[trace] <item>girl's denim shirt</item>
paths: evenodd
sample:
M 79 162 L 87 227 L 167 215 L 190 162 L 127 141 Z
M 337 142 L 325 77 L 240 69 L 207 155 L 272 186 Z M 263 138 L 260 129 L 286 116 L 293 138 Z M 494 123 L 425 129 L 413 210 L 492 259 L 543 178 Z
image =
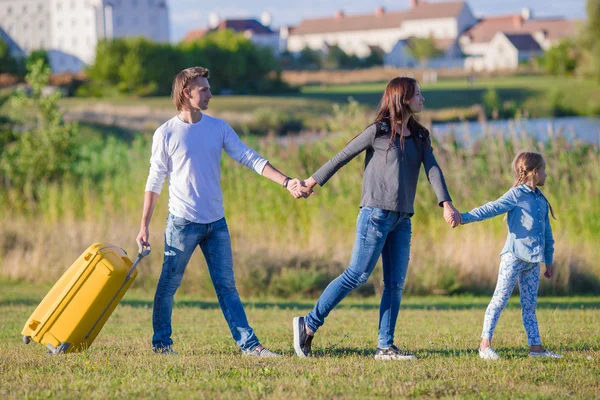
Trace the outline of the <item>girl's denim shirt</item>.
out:
M 533 191 L 528 185 L 523 184 L 517 187 L 512 188 L 497 200 L 488 203 L 469 212 L 461 214 L 463 224 L 485 220 L 506 213 L 509 231 L 507 239 L 501 255 L 509 252 L 521 260 L 532 263 L 543 262 L 548 265 L 553 263 L 554 243 L 549 217 L 549 205 L 543 193 L 537 188 Z

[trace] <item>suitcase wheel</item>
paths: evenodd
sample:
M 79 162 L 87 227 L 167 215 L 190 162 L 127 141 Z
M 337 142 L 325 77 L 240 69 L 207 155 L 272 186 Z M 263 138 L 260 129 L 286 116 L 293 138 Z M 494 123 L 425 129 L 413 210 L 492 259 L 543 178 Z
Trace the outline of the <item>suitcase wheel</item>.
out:
M 31 337 L 29 336 L 23 336 L 23 340 L 24 344 L 29 344 L 31 340 Z

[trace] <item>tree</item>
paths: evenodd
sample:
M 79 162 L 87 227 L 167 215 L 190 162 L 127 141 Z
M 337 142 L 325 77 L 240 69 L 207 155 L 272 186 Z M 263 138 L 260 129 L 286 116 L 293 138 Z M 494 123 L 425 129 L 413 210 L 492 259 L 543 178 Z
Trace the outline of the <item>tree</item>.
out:
M 323 56 L 321 51 L 311 49 L 311 48 L 307 46 L 302 49 L 299 55 L 298 62 L 301 66 L 318 69 L 322 68 L 323 62 Z
M 42 60 L 44 66 L 46 66 L 50 67 L 50 63 L 47 51 L 42 49 L 38 49 L 32 51 L 27 58 L 26 65 L 30 66 L 34 64 L 39 60 Z
M 408 51 L 410 55 L 414 58 L 419 61 L 422 67 L 426 67 L 428 61 L 434 58 L 438 57 L 444 53 L 437 48 L 435 42 L 433 38 L 425 38 L 411 37 L 408 42 Z
M 561 41 L 548 50 L 544 55 L 542 59 L 542 63 L 545 69 L 550 73 L 554 75 L 571 75 L 575 70 L 578 64 L 579 52 L 573 39 L 568 38 Z
M 587 14 L 587 20 L 583 27 L 579 40 L 579 44 L 582 54 L 580 72 L 585 75 L 600 81 L 600 41 L 597 39 L 600 38 L 600 0 L 587 0 L 586 8 Z
M 20 91 L 11 98 L 11 106 L 14 116 L 14 124 L 20 124 L 18 139 L 7 146 L 0 159 L 0 172 L 3 176 L 3 181 L 7 188 L 12 188 L 28 200 L 31 207 L 35 205 L 40 184 L 57 181 L 70 171 L 71 167 L 79 156 L 77 128 L 77 123 L 65 123 L 58 105 L 60 95 L 58 91 L 45 95 L 44 90 L 48 85 L 51 69 L 40 58 L 34 63 L 29 65 L 26 80 L 32 90 L 28 96 L 24 91 Z

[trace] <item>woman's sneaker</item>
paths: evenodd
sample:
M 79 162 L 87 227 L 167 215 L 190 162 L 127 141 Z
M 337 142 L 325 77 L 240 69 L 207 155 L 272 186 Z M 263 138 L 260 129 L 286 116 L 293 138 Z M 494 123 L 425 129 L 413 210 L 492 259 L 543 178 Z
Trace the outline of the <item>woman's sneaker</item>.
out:
M 274 352 L 269 350 L 268 349 L 261 346 L 257 346 L 257 347 L 250 351 L 243 351 L 243 354 L 247 356 L 262 357 L 280 357 L 280 354 Z
M 415 355 L 406 351 L 401 350 L 394 345 L 390 346 L 392 347 L 386 348 L 377 348 L 375 356 L 375 360 L 412 360 L 417 359 Z
M 542 357 L 559 358 L 564 357 L 560 354 L 558 354 L 548 350 L 544 350 L 543 352 L 534 352 L 530 351 L 529 354 L 532 357 Z
M 311 356 L 311 348 L 312 340 L 315 336 L 306 334 L 306 325 L 305 327 L 304 317 L 294 317 L 293 322 L 294 348 L 295 351 L 298 356 L 303 358 Z
M 500 356 L 490 347 L 488 347 L 484 349 L 479 348 L 479 355 L 481 359 L 488 360 L 496 360 L 500 358 Z

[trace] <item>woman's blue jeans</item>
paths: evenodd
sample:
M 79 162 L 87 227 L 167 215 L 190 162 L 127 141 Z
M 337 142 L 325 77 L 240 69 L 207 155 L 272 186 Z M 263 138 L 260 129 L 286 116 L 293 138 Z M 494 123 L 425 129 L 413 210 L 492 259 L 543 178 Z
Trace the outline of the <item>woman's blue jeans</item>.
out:
M 384 288 L 380 305 L 378 347 L 383 348 L 389 347 L 393 344 L 395 327 L 400 306 L 410 255 L 411 225 L 410 215 L 371 207 L 363 207 L 358 215 L 356 231 L 356 237 L 350 264 L 344 272 L 329 284 L 318 300 L 314 308 L 305 318 L 305 323 L 311 331 L 316 332 L 324 323 L 326 317 L 348 294 L 367 281 L 381 254 L 383 261 L 383 270 Z

